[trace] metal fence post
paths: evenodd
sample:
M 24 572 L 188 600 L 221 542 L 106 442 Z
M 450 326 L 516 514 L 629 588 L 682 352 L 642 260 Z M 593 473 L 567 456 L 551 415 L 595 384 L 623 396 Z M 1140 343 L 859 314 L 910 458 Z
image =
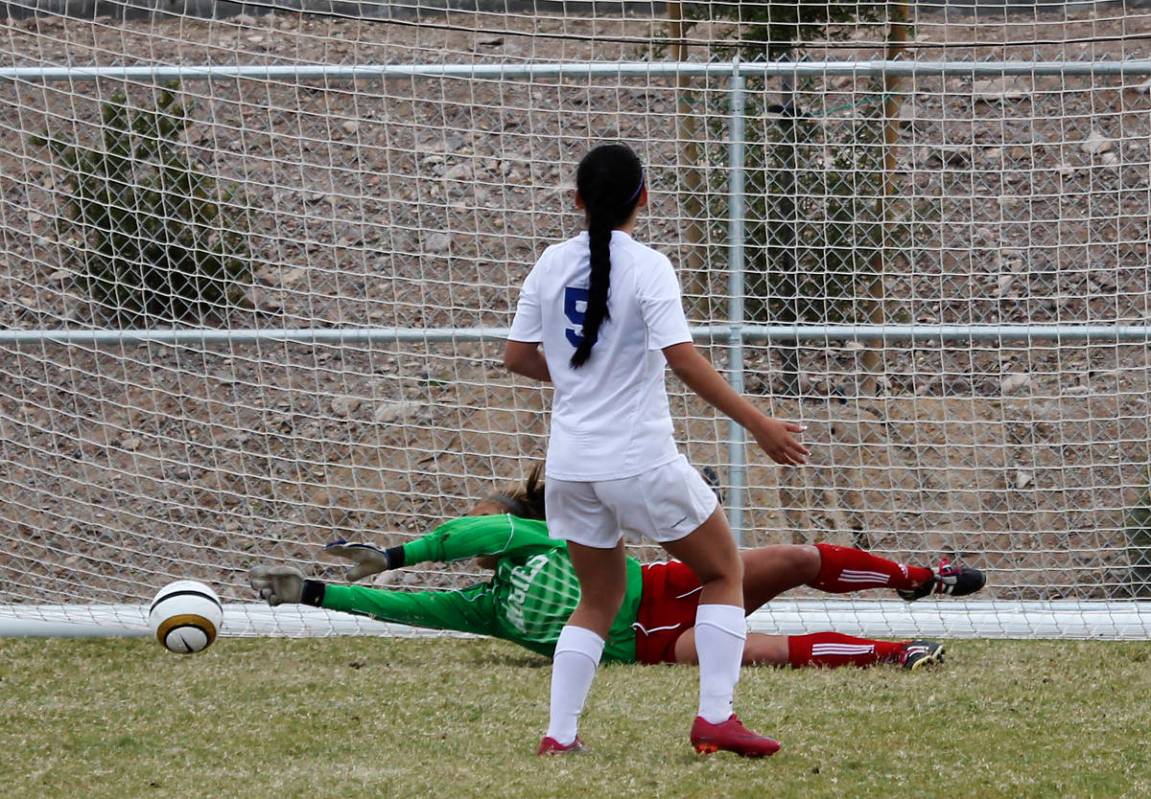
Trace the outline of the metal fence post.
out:
M 739 394 L 744 392 L 743 334 L 744 312 L 744 239 L 745 192 L 744 169 L 745 147 L 745 108 L 744 81 L 738 57 L 733 62 L 730 90 L 728 209 L 729 305 L 728 371 L 731 385 Z M 746 470 L 745 431 L 737 422 L 729 419 L 729 435 L 728 450 L 729 472 L 728 517 L 737 545 L 742 546 Z

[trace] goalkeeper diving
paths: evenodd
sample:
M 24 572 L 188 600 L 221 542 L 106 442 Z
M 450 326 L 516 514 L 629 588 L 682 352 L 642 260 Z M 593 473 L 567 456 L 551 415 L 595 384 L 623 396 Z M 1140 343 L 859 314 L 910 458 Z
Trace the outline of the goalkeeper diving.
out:
M 255 566 L 250 573 L 251 587 L 271 605 L 299 603 L 411 626 L 476 634 L 507 640 L 551 658 L 560 632 L 579 601 L 579 583 L 567 552 L 566 541 L 550 538 L 544 519 L 543 487 L 536 469 L 522 487 L 506 494 L 494 494 L 477 503 L 470 515 L 445 522 L 426 535 L 399 546 L 383 549 L 367 543 L 332 542 L 324 551 L 353 562 L 346 575 L 351 582 L 382 572 L 428 562 L 449 562 L 476 558 L 480 567 L 495 571 L 490 579 L 460 590 L 404 591 L 330 583 L 310 579 L 292 566 Z M 903 565 L 858 549 L 819 543 L 814 545 L 775 545 L 742 551 L 744 600 L 748 615 L 782 592 L 804 585 L 833 595 L 871 589 L 890 589 L 910 602 L 936 593 L 960 597 L 982 590 L 986 580 L 981 571 L 942 559 L 936 567 Z M 605 644 L 605 662 L 697 664 L 693 628 L 701 584 L 687 566 L 677 561 L 645 564 L 628 557 L 626 596 Z M 933 641 L 881 641 L 828 632 L 787 636 L 749 633 L 743 652 L 743 664 L 794 667 L 893 664 L 914 670 L 943 661 L 944 644 Z

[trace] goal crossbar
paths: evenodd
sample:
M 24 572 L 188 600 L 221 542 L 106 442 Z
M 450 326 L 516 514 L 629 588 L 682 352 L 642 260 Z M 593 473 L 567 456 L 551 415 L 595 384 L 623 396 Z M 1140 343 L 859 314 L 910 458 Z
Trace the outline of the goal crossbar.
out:
M 619 62 L 504 64 L 382 64 L 331 65 L 323 64 L 275 65 L 156 65 L 128 66 L 10 67 L 0 69 L 0 81 L 61 81 L 74 82 L 100 80 L 197 81 L 242 79 L 265 80 L 376 80 L 392 78 L 446 78 L 493 79 L 571 77 L 679 76 L 684 77 L 728 76 L 797 78 L 806 76 L 927 77 L 965 76 L 978 78 L 1032 76 L 1133 77 L 1151 75 L 1151 60 L 1103 61 L 1009 61 L 991 62 L 867 60 L 863 61 L 735 62 Z

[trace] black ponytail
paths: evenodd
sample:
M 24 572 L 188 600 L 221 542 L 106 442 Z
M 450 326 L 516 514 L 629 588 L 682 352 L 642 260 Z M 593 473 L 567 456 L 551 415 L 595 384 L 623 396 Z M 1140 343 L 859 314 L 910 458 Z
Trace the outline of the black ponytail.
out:
M 609 318 L 608 303 L 610 284 L 610 246 L 613 230 L 625 224 L 631 217 L 644 187 L 644 175 L 638 155 L 621 143 L 597 146 L 582 159 L 577 170 L 577 190 L 585 206 L 590 252 L 590 270 L 587 305 L 582 326 L 581 340 L 570 360 L 570 365 L 575 369 L 586 363 L 597 340 L 601 324 Z

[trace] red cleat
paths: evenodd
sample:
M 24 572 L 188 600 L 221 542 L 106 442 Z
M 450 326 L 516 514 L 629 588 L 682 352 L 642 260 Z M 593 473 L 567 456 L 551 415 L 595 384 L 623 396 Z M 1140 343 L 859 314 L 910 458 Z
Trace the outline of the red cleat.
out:
M 780 749 L 779 742 L 748 730 L 734 713 L 727 721 L 717 724 L 711 724 L 701 717 L 696 717 L 691 730 L 691 742 L 697 752 L 703 754 L 710 754 L 720 751 L 730 751 L 744 757 L 763 757 L 772 755 Z
M 573 753 L 577 753 L 585 751 L 585 747 L 578 735 L 571 744 L 565 745 L 561 744 L 552 737 L 544 737 L 539 746 L 537 754 L 541 756 L 550 755 L 559 755 Z

